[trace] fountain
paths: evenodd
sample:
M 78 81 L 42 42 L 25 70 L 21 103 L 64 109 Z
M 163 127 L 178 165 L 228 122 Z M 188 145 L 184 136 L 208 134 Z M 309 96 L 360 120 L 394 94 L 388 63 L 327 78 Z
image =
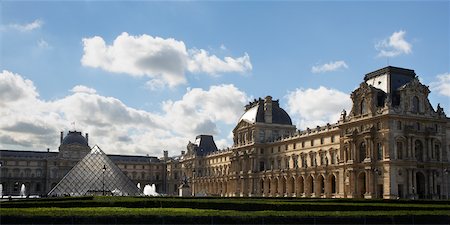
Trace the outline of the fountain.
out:
M 26 195 L 26 188 L 25 184 L 22 184 L 21 187 L 20 191 L 20 195 L 21 197 L 25 197 Z
M 140 191 L 141 190 L 141 186 L 140 183 L 137 183 L 137 187 Z
M 155 184 L 149 185 L 151 184 L 147 184 L 146 186 L 145 184 L 144 190 L 143 192 L 145 196 L 158 196 L 160 195 L 156 192 L 156 188 Z
M 0 183 L 0 198 L 3 198 L 3 184 Z
M 123 196 L 122 190 L 121 192 L 120 190 L 116 188 L 117 189 L 112 190 L 111 192 L 113 196 Z

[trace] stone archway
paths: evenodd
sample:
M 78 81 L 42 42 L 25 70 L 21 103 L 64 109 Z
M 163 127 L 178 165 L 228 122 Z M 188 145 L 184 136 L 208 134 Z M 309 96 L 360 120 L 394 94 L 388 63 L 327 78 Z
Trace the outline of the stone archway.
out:
M 271 180 L 269 178 L 265 178 L 264 181 L 264 188 L 263 193 L 264 191 L 264 196 L 266 197 L 270 196 L 271 190 Z
M 270 195 L 268 196 L 275 197 L 277 192 L 278 186 L 278 179 L 274 178 L 271 178 L 270 181 Z
M 365 172 L 360 172 L 357 179 L 357 197 L 360 198 L 364 198 L 364 194 L 366 193 L 366 176 Z
M 336 178 L 337 177 L 333 174 L 332 173 L 329 177 L 329 183 L 328 181 L 330 188 L 330 193 L 333 194 L 333 195 L 337 193 Z
M 293 176 L 289 176 L 291 177 L 288 177 L 287 182 L 287 196 L 296 196 L 295 184 L 295 180 Z
M 325 184 L 323 175 L 319 175 L 317 178 L 317 182 L 318 194 L 323 195 L 325 194 Z
M 303 176 L 299 176 L 296 181 L 296 190 L 297 196 L 304 196 L 305 192 L 304 187 L 304 180 Z
M 426 194 L 425 196 L 426 191 L 425 187 L 426 183 L 426 179 L 423 173 L 421 172 L 417 172 L 416 175 L 416 186 L 417 194 L 419 199 L 423 199 L 426 198 Z
M 264 193 L 265 183 L 263 178 L 260 178 L 259 183 L 259 187 L 258 192 L 257 194 L 261 196 L 264 196 Z
M 314 189 L 314 177 L 313 179 L 312 175 L 308 175 L 310 176 L 307 176 L 305 183 L 305 194 L 310 197 L 314 197 L 315 196 Z
M 279 187 L 278 196 L 282 197 L 286 196 L 287 192 L 287 188 L 286 186 L 287 182 L 285 177 L 283 176 L 282 175 L 279 179 Z

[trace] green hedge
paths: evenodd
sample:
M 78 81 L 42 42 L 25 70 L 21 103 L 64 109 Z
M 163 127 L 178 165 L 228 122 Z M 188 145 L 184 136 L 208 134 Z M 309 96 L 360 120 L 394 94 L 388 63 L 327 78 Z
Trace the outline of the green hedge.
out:
M 420 210 L 424 211 L 431 210 L 450 210 L 450 204 L 440 204 L 440 202 L 383 201 L 360 201 L 322 200 L 316 199 L 316 201 L 312 200 L 278 199 L 228 198 L 161 198 L 139 197 L 87 197 L 83 198 L 51 198 L 35 200 L 21 200 L 6 202 L 2 202 L 0 206 L 4 208 L 20 208 L 43 207 L 58 207 L 62 208 L 81 207 L 115 207 L 138 208 L 182 208 L 205 209 L 230 210 L 247 211 L 262 211 L 266 210 L 281 211 L 335 211 L 338 209 L 341 211 L 381 211 L 404 210 Z

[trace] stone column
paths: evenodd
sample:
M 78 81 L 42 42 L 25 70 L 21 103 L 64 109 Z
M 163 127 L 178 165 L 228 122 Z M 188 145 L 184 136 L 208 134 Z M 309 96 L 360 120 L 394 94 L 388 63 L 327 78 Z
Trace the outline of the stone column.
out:
M 356 152 L 356 143 L 357 142 L 353 141 L 351 142 L 351 146 L 349 158 L 351 161 L 355 161 L 357 159 L 355 158 Z

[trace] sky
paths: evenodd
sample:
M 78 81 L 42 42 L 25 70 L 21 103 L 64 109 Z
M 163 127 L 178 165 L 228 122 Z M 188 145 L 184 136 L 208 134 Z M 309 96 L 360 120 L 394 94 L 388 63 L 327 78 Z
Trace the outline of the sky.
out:
M 450 18 L 450 3 L 446 1 L 413 1 L 381 2 L 327 1 L 245 2 L 241 1 L 223 2 L 186 1 L 164 2 L 140 1 L 1 1 L 0 7 L 0 149 L 21 150 L 56 151 L 59 145 L 59 132 L 73 130 L 89 133 L 89 145 L 99 145 L 107 154 L 148 155 L 161 156 L 164 149 L 177 156 L 198 134 L 211 134 L 220 148 L 230 147 L 232 143 L 232 131 L 248 102 L 268 95 L 280 100 L 280 105 L 288 112 L 298 129 L 337 122 L 340 111 L 351 108 L 350 93 L 358 87 L 366 73 L 391 65 L 415 70 L 421 82 L 430 87 L 429 99 L 434 109 L 439 102 L 446 113 L 450 113 Z

